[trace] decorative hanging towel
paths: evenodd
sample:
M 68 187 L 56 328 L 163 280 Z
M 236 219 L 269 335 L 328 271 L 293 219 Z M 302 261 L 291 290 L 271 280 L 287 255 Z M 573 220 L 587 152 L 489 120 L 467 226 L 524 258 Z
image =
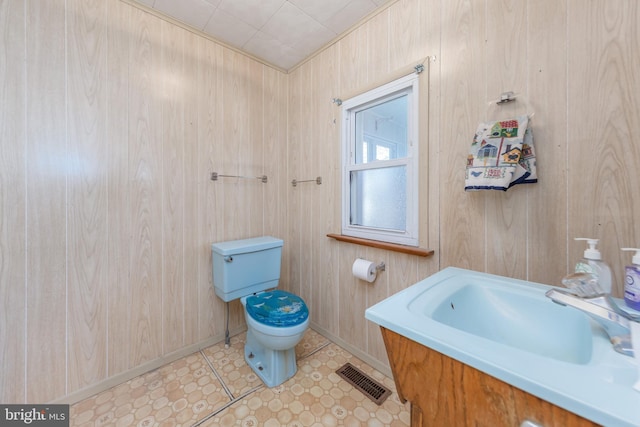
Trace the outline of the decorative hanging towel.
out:
M 505 191 L 513 185 L 537 182 L 536 161 L 533 143 L 533 135 L 529 123 L 528 116 L 524 115 L 513 119 L 480 123 L 475 134 L 467 161 L 465 181 L 465 191 L 489 189 Z

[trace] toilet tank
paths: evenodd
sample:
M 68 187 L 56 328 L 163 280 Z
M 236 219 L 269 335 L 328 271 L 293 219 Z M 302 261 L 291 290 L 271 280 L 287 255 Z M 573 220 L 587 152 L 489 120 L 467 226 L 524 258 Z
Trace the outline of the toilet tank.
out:
M 283 240 L 268 236 L 254 238 L 214 243 L 212 247 L 213 283 L 216 295 L 224 301 L 230 301 L 257 292 L 277 287 L 280 275 L 281 257 Z

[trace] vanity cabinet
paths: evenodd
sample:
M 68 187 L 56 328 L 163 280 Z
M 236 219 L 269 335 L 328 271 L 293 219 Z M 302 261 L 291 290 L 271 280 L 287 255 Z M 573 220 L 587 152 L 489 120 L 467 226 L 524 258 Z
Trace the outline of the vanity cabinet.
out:
M 527 420 L 543 427 L 593 427 L 598 425 L 584 418 L 556 406 L 469 366 L 424 346 L 385 328 L 381 327 L 383 337 L 399 397 L 402 402 L 410 401 L 411 405 L 411 427 L 436 427 L 466 426 L 483 427 L 519 427 Z

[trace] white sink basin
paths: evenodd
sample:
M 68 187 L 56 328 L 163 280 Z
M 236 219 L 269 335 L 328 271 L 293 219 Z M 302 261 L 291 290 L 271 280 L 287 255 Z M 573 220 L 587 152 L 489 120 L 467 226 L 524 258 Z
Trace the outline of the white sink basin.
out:
M 588 317 L 577 310 L 568 309 L 553 303 L 536 289 L 492 281 L 480 284 L 462 281 L 454 283 L 441 282 L 416 297 L 408 306 L 408 310 L 427 316 L 439 322 L 474 335 L 530 352 L 568 362 L 582 364 L 590 362 L 592 354 L 592 326 Z
M 587 316 L 574 308 L 557 305 L 543 295 L 551 286 L 455 268 L 447 268 L 390 297 L 366 310 L 365 317 L 379 325 L 508 383 L 518 388 L 603 426 L 630 427 L 640 426 L 640 394 L 632 388 L 639 374 L 634 359 L 615 352 L 604 330 Z

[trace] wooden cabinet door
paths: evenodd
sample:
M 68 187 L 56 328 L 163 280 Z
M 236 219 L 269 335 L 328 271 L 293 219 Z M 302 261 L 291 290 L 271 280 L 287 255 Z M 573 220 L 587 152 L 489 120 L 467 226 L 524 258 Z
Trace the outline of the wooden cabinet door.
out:
M 523 421 L 528 420 L 545 427 L 596 427 L 594 423 L 523 391 L 491 376 L 384 328 L 381 328 L 398 393 L 401 401 L 411 401 L 411 427 L 441 427 L 460 426 L 489 427 L 519 427 Z

